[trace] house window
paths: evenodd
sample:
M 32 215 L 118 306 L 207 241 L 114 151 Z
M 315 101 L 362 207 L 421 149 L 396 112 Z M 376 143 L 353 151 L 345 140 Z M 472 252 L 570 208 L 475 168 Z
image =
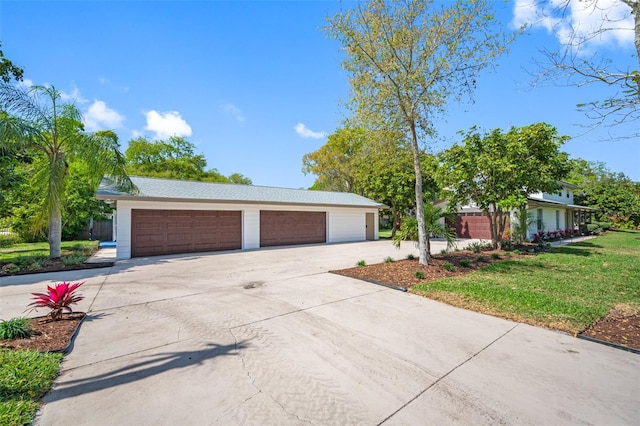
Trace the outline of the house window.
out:
M 558 196 L 562 197 L 562 191 L 559 191 L 558 194 Z
M 482 213 L 480 212 L 476 212 L 475 211 L 474 216 L 482 216 Z
M 559 230 L 560 228 L 560 211 L 558 210 L 556 210 L 556 230 Z
M 567 190 L 566 197 L 566 198 L 570 198 L 570 195 L 568 191 Z
M 543 210 L 541 209 L 537 209 L 537 229 L 538 231 L 542 231 L 543 229 Z

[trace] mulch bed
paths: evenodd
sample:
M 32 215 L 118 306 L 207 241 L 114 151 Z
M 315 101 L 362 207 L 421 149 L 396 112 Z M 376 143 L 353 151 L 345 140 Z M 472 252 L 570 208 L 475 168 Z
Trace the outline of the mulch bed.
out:
M 5 276 L 22 275 L 43 273 L 65 271 L 89 269 L 109 267 L 114 266 L 114 262 L 80 263 L 82 264 L 65 264 L 62 260 L 59 259 L 55 260 L 47 260 L 48 263 L 40 268 L 30 271 L 21 271 L 14 274 L 10 274 L 0 271 L 0 277 Z
M 22 349 L 29 349 L 44 352 L 48 351 L 57 352 L 65 351 L 70 344 L 73 336 L 86 314 L 80 312 L 62 314 L 61 319 L 54 321 L 47 317 L 37 317 L 32 319 L 30 323 L 32 334 L 29 338 L 25 338 L 9 340 L 0 340 L 0 348 L 6 348 L 15 350 Z
M 337 274 L 394 287 L 400 287 L 409 291 L 415 285 L 448 277 L 455 277 L 470 273 L 487 265 L 532 254 L 525 251 L 521 254 L 513 254 L 509 257 L 502 251 L 484 251 L 479 255 L 466 250 L 431 256 L 428 266 L 421 265 L 417 260 L 402 260 L 332 271 L 331 272 Z M 588 327 L 579 335 L 640 351 L 640 315 L 635 312 L 627 312 L 622 309 L 613 309 L 606 317 Z M 455 268 L 452 272 L 448 271 L 442 266 L 446 263 L 452 264 Z M 460 262 L 465 259 L 471 260 L 471 266 L 467 267 L 461 266 Z M 421 279 L 415 278 L 416 271 L 421 271 L 425 277 Z M 498 259 L 492 258 L 492 253 L 497 253 L 502 257 Z M 481 255 L 486 260 L 482 263 L 476 259 Z M 456 299 L 452 298 L 446 301 L 455 305 Z M 465 308 L 469 306 L 459 306 Z

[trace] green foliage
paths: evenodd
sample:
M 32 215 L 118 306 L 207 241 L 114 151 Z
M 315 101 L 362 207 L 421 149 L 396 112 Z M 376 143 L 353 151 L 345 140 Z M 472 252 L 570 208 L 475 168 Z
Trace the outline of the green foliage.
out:
M 416 271 L 414 275 L 417 279 L 424 279 L 425 277 L 424 272 L 422 271 Z
M 8 425 L 27 425 L 31 424 L 36 411 L 40 405 L 40 400 L 49 390 L 58 373 L 63 354 L 57 353 L 44 353 L 28 350 L 13 350 L 0 348 L 0 423 Z
M 454 265 L 448 262 L 442 265 L 443 268 L 448 271 L 451 272 L 455 271 L 455 269 Z
M 408 260 L 414 260 L 415 258 L 416 257 L 412 254 L 408 254 L 407 257 Z
M 13 318 L 9 320 L 4 321 L 0 321 L 0 339 L 8 339 L 10 340 L 18 338 L 25 338 L 30 336 L 32 331 L 30 325 L 31 319 L 23 317 L 19 317 L 17 318 Z
M 18 81 L 22 81 L 23 75 L 23 70 L 19 67 L 12 63 L 12 61 L 5 57 L 1 49 L 0 52 L 0 78 L 3 82 L 7 83 L 11 82 L 12 78 Z
M 424 206 L 424 217 L 425 229 L 427 233 L 427 246 L 430 251 L 430 237 L 444 237 L 447 243 L 447 250 L 455 246 L 456 235 L 454 230 L 447 226 L 442 224 L 442 219 L 450 218 L 451 214 L 442 210 L 441 208 L 433 206 L 433 204 L 429 203 Z M 418 232 L 418 222 L 416 217 L 407 216 L 403 218 L 400 229 L 391 240 L 396 248 L 400 248 L 402 242 L 407 240 L 416 241 L 416 246 L 419 237 Z
M 474 253 L 479 253 L 483 250 L 484 250 L 486 246 L 484 242 L 480 241 L 475 241 L 467 245 L 467 249 L 473 252 Z
M 18 236 L 14 234 L 0 234 L 0 248 L 4 248 L 9 247 L 19 242 L 20 240 Z
M 362 267 L 366 266 L 366 262 L 363 260 L 361 260 L 356 263 L 356 266 L 361 267 Z
M 478 256 L 476 259 L 477 262 L 487 262 L 488 259 L 484 256 Z
M 2 273 L 9 274 L 9 275 L 14 274 L 20 271 L 21 267 L 13 263 L 7 263 L 3 265 L 1 269 Z
M 634 182 L 622 173 L 615 173 L 608 169 L 604 163 L 598 162 L 590 162 L 580 159 L 572 159 L 571 164 L 571 170 L 567 181 L 580 187 L 574 193 L 574 203 L 591 207 L 598 209 L 596 217 L 601 222 L 613 222 L 615 227 L 633 229 L 640 227 L 640 183 Z
M 460 266 L 465 267 L 470 267 L 471 265 L 471 261 L 468 259 L 463 259 L 459 261 L 460 265 Z
M 568 155 L 560 151 L 560 147 L 566 140 L 567 136 L 558 136 L 556 128 L 544 123 L 540 123 L 518 128 L 513 127 L 505 134 L 499 128 L 482 135 L 474 128 L 464 134 L 463 145 L 456 144 L 439 155 L 442 166 L 439 171 L 443 184 L 452 189 L 448 195 L 450 202 L 454 205 L 472 200 L 489 218 L 493 247 L 500 248 L 510 210 L 522 208 L 526 203 L 528 195 L 539 191 L 550 192 L 557 188 L 557 181 L 565 177 L 569 170 Z
M 498 253 L 492 253 L 491 256 L 492 259 L 496 259 L 496 260 L 501 258 L 500 254 Z
M 216 169 L 205 170 L 207 164 L 204 154 L 195 154 L 195 145 L 182 137 L 172 136 L 167 140 L 160 140 L 152 141 L 144 137 L 140 137 L 131 140 L 125 154 L 127 171 L 130 175 L 137 176 L 225 183 L 252 184 L 252 180 L 239 173 L 234 173 L 227 178 Z
M 389 256 L 384 259 L 384 263 L 391 263 L 395 260 L 391 257 Z

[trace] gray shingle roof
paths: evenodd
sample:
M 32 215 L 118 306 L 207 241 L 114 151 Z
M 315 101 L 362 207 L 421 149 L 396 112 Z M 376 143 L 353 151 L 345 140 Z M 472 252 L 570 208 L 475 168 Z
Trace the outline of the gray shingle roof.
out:
M 103 180 L 97 191 L 97 198 L 105 200 L 132 199 L 161 199 L 177 201 L 233 202 L 246 203 L 262 203 L 312 205 L 323 205 L 353 207 L 366 207 L 381 208 L 386 206 L 373 200 L 351 193 L 332 192 L 247 185 L 201 182 L 139 177 L 130 177 L 138 189 L 138 193 L 133 194 L 119 191 L 108 179 Z

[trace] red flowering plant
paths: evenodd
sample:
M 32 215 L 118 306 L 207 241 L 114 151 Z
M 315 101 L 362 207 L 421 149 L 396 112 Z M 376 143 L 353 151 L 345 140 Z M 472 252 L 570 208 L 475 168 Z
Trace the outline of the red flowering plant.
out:
M 85 282 L 70 284 L 72 283 L 62 282 L 47 287 L 48 293 L 32 293 L 34 301 L 27 306 L 33 306 L 29 311 L 41 308 L 50 308 L 49 316 L 54 320 L 59 320 L 63 312 L 69 313 L 73 312 L 70 305 L 75 304 L 84 299 L 85 297 L 74 293 Z

